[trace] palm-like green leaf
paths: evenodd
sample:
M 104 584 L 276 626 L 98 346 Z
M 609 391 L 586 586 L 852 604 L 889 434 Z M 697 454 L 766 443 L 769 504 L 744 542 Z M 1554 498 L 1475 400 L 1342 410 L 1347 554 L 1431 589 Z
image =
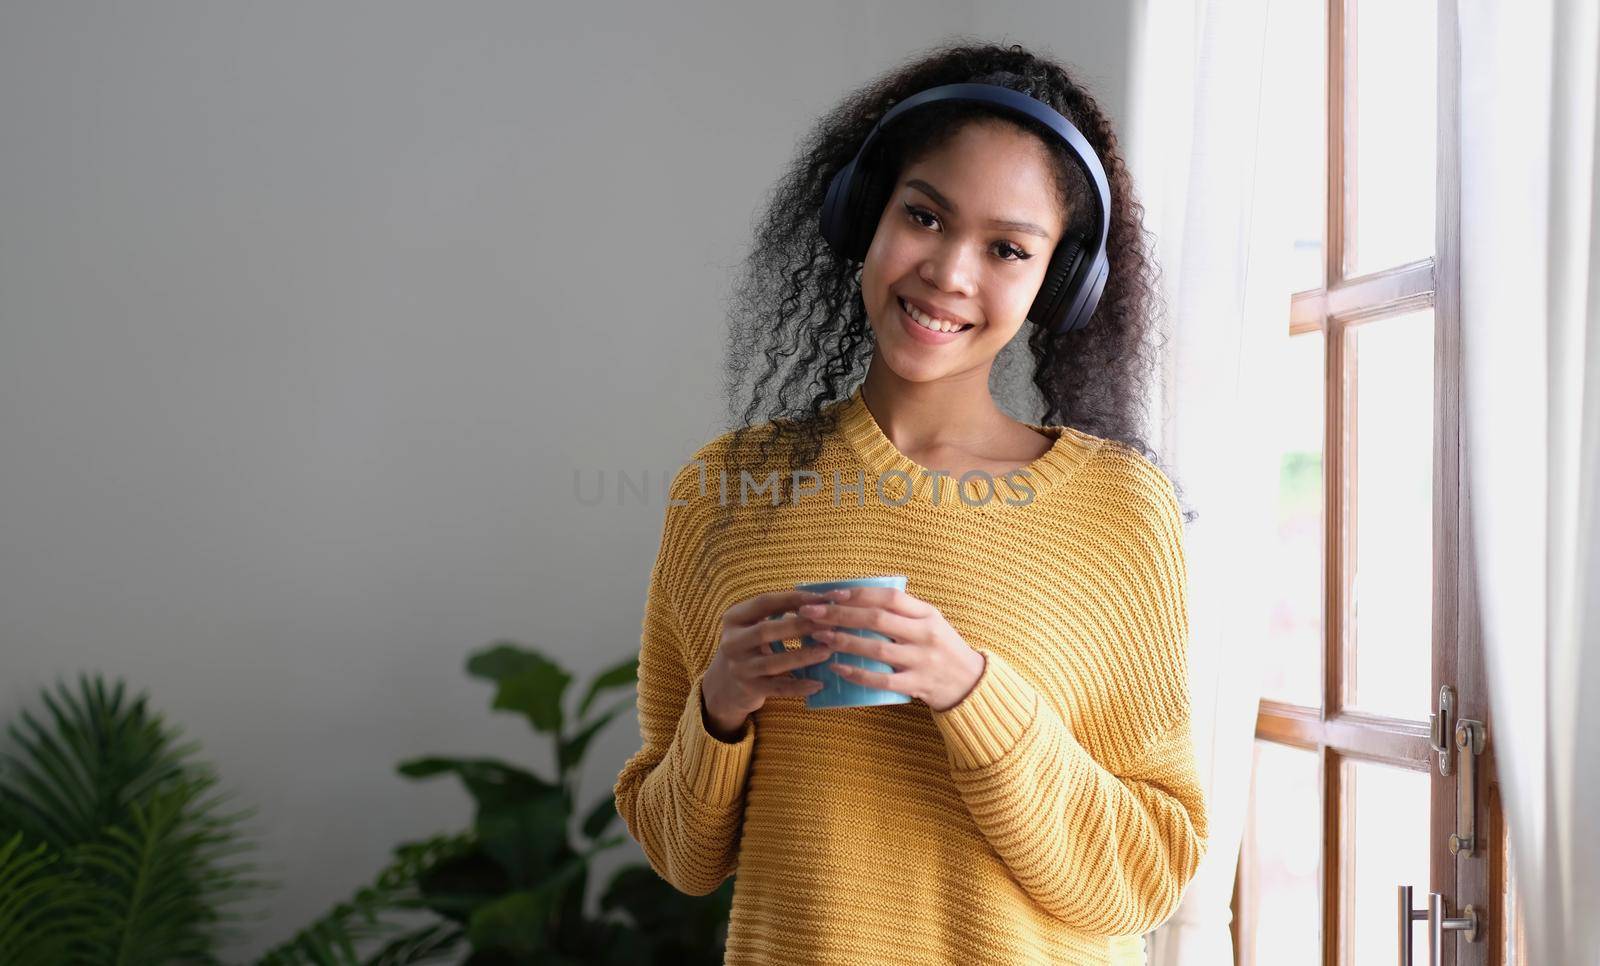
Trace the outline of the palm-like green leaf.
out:
M 472 833 L 436 836 L 425 841 L 404 844 L 395 849 L 395 859 L 379 873 L 371 886 L 360 888 L 351 900 L 337 904 L 330 912 L 257 960 L 260 966 L 374 966 L 432 962 L 451 951 L 463 936 L 462 930 L 448 922 L 420 930 L 393 938 L 404 927 L 385 916 L 424 907 L 416 884 L 430 869 L 477 847 Z M 392 941 L 365 961 L 357 951 L 358 946 L 388 938 Z
M 434 923 L 412 931 L 393 940 L 368 961 L 364 966 L 401 966 L 435 962 L 454 954 L 464 934 L 464 930 L 459 926 L 449 923 Z
M 223 814 L 221 796 L 208 796 L 217 780 L 208 767 L 188 761 L 198 745 L 176 743 L 180 732 L 149 711 L 145 695 L 126 701 L 124 685 L 81 675 L 76 695 L 58 682 L 56 694 L 42 693 L 53 728 L 24 711 L 8 730 L 19 752 L 0 759 L 0 837 L 37 844 L 32 854 L 51 859 L 49 867 L 17 865 L 13 875 L 0 874 L 0 940 L 21 922 L 26 935 L 41 942 L 61 942 L 72 952 L 66 961 L 123 964 L 212 961 L 215 947 L 235 935 L 222 908 L 272 884 L 248 877 L 251 864 L 225 864 L 225 858 L 253 847 L 241 837 L 238 824 L 254 810 Z
M 0 847 L 0 950 L 6 951 L 6 962 L 17 964 L 49 964 L 67 961 L 67 934 L 48 928 L 51 917 L 60 915 L 75 902 L 72 878 L 63 873 L 59 858 L 42 841 L 25 848 L 22 832 L 15 832 Z
M 131 803 L 132 830 L 110 825 L 103 841 L 83 843 L 73 851 L 71 859 L 88 883 L 81 912 L 62 921 L 77 933 L 74 943 L 82 960 L 112 964 L 199 959 L 210 961 L 211 941 L 205 930 L 213 918 L 202 879 L 191 871 L 204 865 L 205 836 L 186 831 L 184 811 L 204 790 L 204 784 L 195 781 L 152 796 L 148 803 Z
M 157 785 L 181 776 L 197 744 L 176 745 L 181 730 L 167 727 L 160 715 L 149 712 L 144 694 L 125 702 L 125 685 L 119 681 L 109 691 L 103 679 L 79 675 L 79 693 L 75 695 L 58 681 L 56 695 L 40 692 L 55 724 L 52 729 L 25 710 L 7 730 L 21 754 L 0 754 L 0 828 L 18 828 L 59 850 L 96 838 L 107 825 L 127 823 L 127 805 Z

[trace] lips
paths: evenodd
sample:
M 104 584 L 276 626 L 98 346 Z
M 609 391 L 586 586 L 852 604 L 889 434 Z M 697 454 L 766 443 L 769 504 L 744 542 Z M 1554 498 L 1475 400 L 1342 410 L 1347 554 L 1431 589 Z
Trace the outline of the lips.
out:
M 903 308 L 913 308 L 926 317 L 948 322 L 956 323 L 967 328 L 975 327 L 973 322 L 952 312 L 937 308 L 926 302 L 910 299 L 903 296 L 897 296 Z
M 959 339 L 972 330 L 972 327 L 951 332 L 941 332 L 929 329 L 916 322 L 908 313 L 903 302 L 897 299 L 899 309 L 896 313 L 903 328 L 914 341 L 929 345 L 941 345 Z

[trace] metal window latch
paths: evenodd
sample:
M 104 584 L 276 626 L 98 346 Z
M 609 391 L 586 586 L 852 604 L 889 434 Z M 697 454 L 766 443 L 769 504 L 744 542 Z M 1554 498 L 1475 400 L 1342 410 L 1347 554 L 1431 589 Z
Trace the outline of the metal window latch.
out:
M 1430 714 L 1430 743 L 1436 755 L 1440 774 L 1449 777 L 1453 771 L 1453 750 L 1460 750 L 1460 774 L 1457 784 L 1457 831 L 1451 834 L 1448 844 L 1453 854 L 1472 856 L 1478 847 L 1475 826 L 1476 759 L 1484 752 L 1488 730 L 1482 721 L 1464 718 L 1456 719 L 1456 694 L 1451 686 L 1445 685 L 1440 688 L 1438 711 Z
M 1457 832 L 1450 834 L 1449 845 L 1451 852 L 1459 856 L 1472 856 L 1479 845 L 1475 832 L 1475 810 L 1476 764 L 1485 747 L 1487 729 L 1482 722 L 1470 719 L 1460 719 L 1455 726 L 1455 746 L 1461 753 L 1461 771 L 1457 785 L 1458 791 Z
M 1430 714 L 1430 743 L 1436 754 L 1439 771 L 1442 776 L 1450 776 L 1452 772 L 1450 736 L 1455 709 L 1455 691 L 1450 685 L 1443 685 L 1439 691 L 1439 711 Z

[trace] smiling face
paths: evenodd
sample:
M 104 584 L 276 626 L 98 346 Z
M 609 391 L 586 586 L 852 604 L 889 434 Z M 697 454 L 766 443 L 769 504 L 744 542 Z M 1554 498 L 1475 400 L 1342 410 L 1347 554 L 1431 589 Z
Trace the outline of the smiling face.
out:
M 922 383 L 989 365 L 1022 325 L 1042 282 L 1064 222 L 1051 160 L 1037 137 L 1009 123 L 987 120 L 966 124 L 939 149 L 903 168 L 892 190 L 865 258 L 861 282 L 863 298 L 877 343 L 877 355 L 901 378 Z M 928 322 L 935 318 L 971 327 L 949 335 L 918 325 L 916 314 Z

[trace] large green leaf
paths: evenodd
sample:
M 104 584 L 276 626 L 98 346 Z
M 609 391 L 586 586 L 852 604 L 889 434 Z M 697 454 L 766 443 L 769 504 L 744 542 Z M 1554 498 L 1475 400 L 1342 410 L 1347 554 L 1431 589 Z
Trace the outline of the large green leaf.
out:
M 480 805 L 476 819 L 475 828 L 483 849 L 501 865 L 517 885 L 531 885 L 541 881 L 550 873 L 551 867 L 570 851 L 567 845 L 567 822 L 569 814 L 564 795 L 559 788 L 553 787 L 540 794 L 517 802 L 509 801 L 487 806 Z
M 632 865 L 617 871 L 600 898 L 601 911 L 624 910 L 642 933 L 650 937 L 656 948 L 655 961 L 705 964 L 711 966 L 721 962 L 727 923 L 732 903 L 733 879 L 726 880 L 708 896 L 696 897 L 686 895 L 671 887 L 646 865 Z
M 524 885 L 539 881 L 566 845 L 570 815 L 563 788 L 523 770 L 495 760 L 430 757 L 403 762 L 398 770 L 411 777 L 428 777 L 445 773 L 456 773 L 477 801 L 476 834 L 482 849 L 504 867 L 514 884 Z
M 560 787 L 528 771 L 495 759 L 428 756 L 404 761 L 396 768 L 401 774 L 414 778 L 426 778 L 441 774 L 456 774 L 481 806 L 520 802 L 546 795 L 552 790 L 559 791 Z
M 604 799 L 597 803 L 583 821 L 581 828 L 584 835 L 591 840 L 597 838 L 604 833 L 619 816 L 616 808 L 614 791 L 606 794 Z
M 547 921 L 554 903 L 554 893 L 549 890 L 535 889 L 510 893 L 478 909 L 473 915 L 468 931 L 469 938 L 476 949 L 497 949 L 520 956 L 532 956 L 544 950 Z
M 534 887 L 513 892 L 475 912 L 469 927 L 469 935 L 476 949 L 497 948 L 519 955 L 544 953 L 551 937 L 548 930 L 553 914 L 559 910 L 572 890 L 581 890 L 589 863 L 594 855 L 619 843 L 619 838 L 594 844 L 583 853 L 571 855 Z
M 590 741 L 606 725 L 619 714 L 632 709 L 635 705 L 634 698 L 628 698 L 614 706 L 587 724 L 581 731 L 560 743 L 558 754 L 558 767 L 563 774 L 575 767 L 581 760 Z
M 646 963 L 667 961 L 653 958 L 649 939 L 629 924 L 610 920 L 584 922 L 581 938 L 570 947 L 583 951 L 577 956 L 560 960 L 550 959 L 550 963 L 562 962 L 578 966 L 639 966 Z
M 564 692 L 571 680 L 570 675 L 542 655 L 508 642 L 500 642 L 471 656 L 467 666 L 470 674 L 496 681 L 498 689 L 491 706 L 496 710 L 510 710 L 524 714 L 536 730 L 543 733 L 559 733 L 564 723 L 562 704 Z
M 469 675 L 497 683 L 506 677 L 521 673 L 537 663 L 549 663 L 543 656 L 514 642 L 501 640 L 493 643 L 470 654 L 466 665 Z
M 621 687 L 633 686 L 637 680 L 638 659 L 635 655 L 600 673 L 591 684 L 580 703 L 577 713 L 580 720 L 584 717 L 593 701 L 601 692 Z
M 437 863 L 417 878 L 417 883 L 424 904 L 443 917 L 465 925 L 476 908 L 491 902 L 511 889 L 514 884 L 504 867 L 478 847 Z

